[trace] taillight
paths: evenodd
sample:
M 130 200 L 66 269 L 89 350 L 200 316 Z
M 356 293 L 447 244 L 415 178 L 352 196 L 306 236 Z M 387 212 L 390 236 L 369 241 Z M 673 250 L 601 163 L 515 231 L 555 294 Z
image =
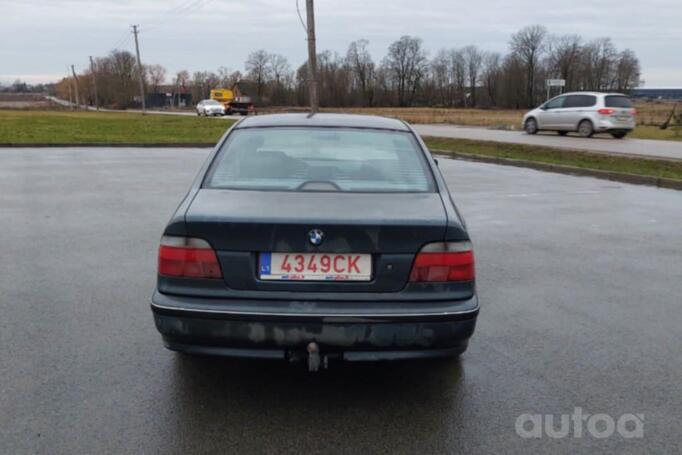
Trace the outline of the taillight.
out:
M 163 236 L 160 244 L 158 260 L 158 273 L 163 276 L 214 279 L 222 277 L 221 270 L 215 253 L 209 243 L 202 239 L 185 237 L 167 236 Z
M 633 108 L 631 110 L 631 115 L 635 116 L 636 114 L 637 116 L 637 109 Z
M 438 242 L 425 245 L 416 255 L 410 277 L 410 282 L 438 282 L 471 281 L 475 279 L 475 273 L 473 249 L 470 242 Z
M 603 108 L 598 110 L 598 113 L 602 115 L 610 115 L 614 113 L 616 111 L 613 109 L 607 108 Z

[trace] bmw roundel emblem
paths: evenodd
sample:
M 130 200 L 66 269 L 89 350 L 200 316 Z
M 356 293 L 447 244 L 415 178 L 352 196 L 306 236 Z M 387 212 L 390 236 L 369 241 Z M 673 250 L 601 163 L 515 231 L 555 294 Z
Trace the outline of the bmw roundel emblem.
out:
M 319 246 L 323 241 L 324 237 L 324 232 L 318 229 L 314 229 L 308 232 L 308 239 L 311 244 L 315 246 Z

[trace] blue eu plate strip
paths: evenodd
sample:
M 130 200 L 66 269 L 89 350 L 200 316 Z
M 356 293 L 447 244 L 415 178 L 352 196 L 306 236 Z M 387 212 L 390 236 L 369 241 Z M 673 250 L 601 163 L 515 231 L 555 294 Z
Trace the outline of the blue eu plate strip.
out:
M 271 253 L 261 253 L 260 256 L 260 274 L 263 275 L 270 275 L 271 273 Z

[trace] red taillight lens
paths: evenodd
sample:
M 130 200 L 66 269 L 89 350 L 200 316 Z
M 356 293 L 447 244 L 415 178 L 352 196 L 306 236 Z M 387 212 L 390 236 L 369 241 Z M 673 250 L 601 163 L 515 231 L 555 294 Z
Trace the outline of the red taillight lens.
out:
M 439 242 L 426 245 L 416 256 L 410 276 L 410 282 L 438 282 L 471 281 L 475 279 L 474 257 L 472 248 L 470 242 Z
M 159 249 L 158 266 L 158 273 L 163 276 L 212 279 L 221 278 L 222 274 L 220 268 L 216 255 L 211 246 L 205 240 L 193 238 L 182 237 L 164 236 L 161 240 L 161 244 Z
M 637 109 L 633 108 L 631 110 L 631 115 L 637 115 Z
M 598 113 L 602 115 L 610 115 L 614 113 L 616 111 L 613 109 L 607 108 L 603 108 L 598 110 Z

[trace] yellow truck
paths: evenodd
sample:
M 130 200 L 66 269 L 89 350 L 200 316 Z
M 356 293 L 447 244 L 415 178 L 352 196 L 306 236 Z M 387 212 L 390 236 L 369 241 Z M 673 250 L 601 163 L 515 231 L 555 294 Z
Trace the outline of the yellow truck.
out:
M 221 88 L 210 90 L 210 99 L 215 100 L 224 105 L 226 111 L 225 114 L 230 115 L 236 113 L 243 115 L 247 115 L 255 110 L 253 104 L 249 97 L 235 96 L 234 90 Z

